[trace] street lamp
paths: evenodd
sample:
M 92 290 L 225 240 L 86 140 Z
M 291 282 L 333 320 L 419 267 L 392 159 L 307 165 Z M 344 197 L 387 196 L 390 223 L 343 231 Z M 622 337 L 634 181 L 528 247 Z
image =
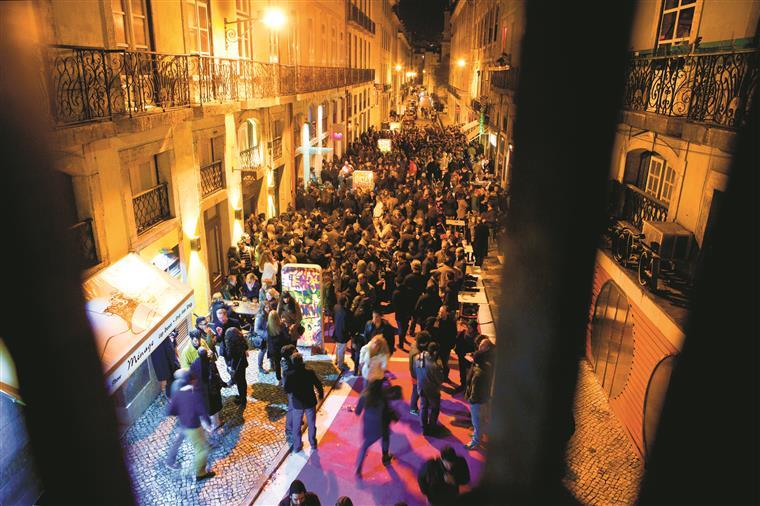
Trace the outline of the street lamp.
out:
M 395 69 L 398 73 L 399 72 L 402 70 L 402 66 L 400 64 L 396 64 Z
M 466 64 L 466 61 L 465 60 L 460 58 L 460 59 L 457 60 L 457 64 L 459 66 L 457 67 L 464 68 Z
M 284 12 L 279 8 L 272 7 L 268 7 L 264 12 L 261 21 L 269 28 L 274 30 L 278 30 L 284 26 L 286 19 Z

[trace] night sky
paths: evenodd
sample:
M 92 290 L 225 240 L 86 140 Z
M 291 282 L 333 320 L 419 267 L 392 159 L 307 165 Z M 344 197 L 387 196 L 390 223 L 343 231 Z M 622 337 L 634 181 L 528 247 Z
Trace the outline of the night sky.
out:
M 400 0 L 398 4 L 398 14 L 408 29 L 412 34 L 416 42 L 421 39 L 439 41 L 443 30 L 443 13 L 445 9 L 449 4 L 449 0 Z

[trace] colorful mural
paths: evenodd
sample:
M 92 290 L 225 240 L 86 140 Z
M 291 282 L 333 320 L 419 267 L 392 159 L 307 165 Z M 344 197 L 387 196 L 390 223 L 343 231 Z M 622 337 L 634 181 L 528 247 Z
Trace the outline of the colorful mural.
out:
M 298 341 L 298 346 L 323 346 L 323 318 L 322 295 L 322 270 L 320 266 L 315 264 L 285 264 L 281 271 L 283 291 L 289 291 L 293 297 L 300 305 L 303 315 L 302 324 L 306 330 L 303 335 Z

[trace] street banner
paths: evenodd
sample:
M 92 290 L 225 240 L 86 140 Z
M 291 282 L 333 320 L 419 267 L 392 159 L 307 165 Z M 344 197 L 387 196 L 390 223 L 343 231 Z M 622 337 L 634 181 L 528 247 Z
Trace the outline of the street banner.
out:
M 374 178 L 374 172 L 366 170 L 356 170 L 353 174 L 353 189 L 363 189 L 368 191 L 372 191 L 375 185 Z
M 296 344 L 300 346 L 316 346 L 323 349 L 323 317 L 324 313 L 322 303 L 322 268 L 316 264 L 285 264 L 282 268 L 281 272 L 283 292 L 287 291 L 300 306 L 302 313 L 302 324 L 305 330 L 303 334 Z
M 386 153 L 391 151 L 392 147 L 392 140 L 387 138 L 381 138 L 377 141 L 378 145 L 378 149 L 383 153 Z

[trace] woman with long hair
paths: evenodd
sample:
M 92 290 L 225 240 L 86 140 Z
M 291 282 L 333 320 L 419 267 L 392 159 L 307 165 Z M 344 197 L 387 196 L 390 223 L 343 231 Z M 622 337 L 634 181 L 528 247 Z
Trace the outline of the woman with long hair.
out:
M 290 344 L 287 328 L 282 322 L 277 311 L 270 311 L 268 316 L 267 325 L 267 352 L 270 360 L 271 366 L 275 373 L 278 381 L 281 381 L 281 348 L 287 344 Z
M 279 263 L 274 258 L 270 250 L 265 250 L 260 257 L 259 265 L 262 282 L 266 283 L 268 279 L 271 286 L 277 286 L 277 275 L 279 268 Z

